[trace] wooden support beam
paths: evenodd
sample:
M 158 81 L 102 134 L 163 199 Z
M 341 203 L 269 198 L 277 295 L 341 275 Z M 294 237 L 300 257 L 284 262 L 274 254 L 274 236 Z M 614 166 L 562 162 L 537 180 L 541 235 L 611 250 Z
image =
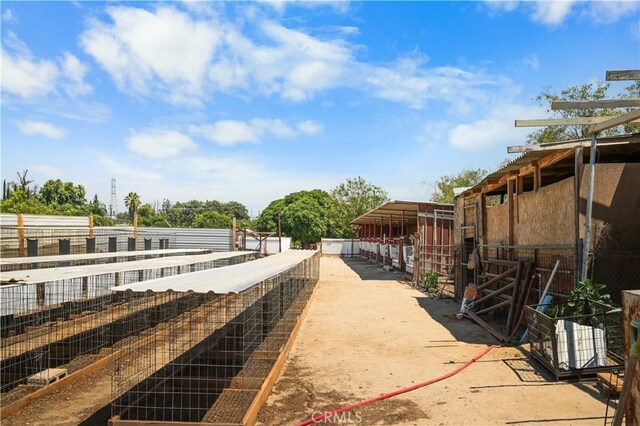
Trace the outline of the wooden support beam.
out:
M 640 118 L 640 109 L 636 109 L 624 114 L 610 119 L 601 123 L 596 124 L 591 126 L 588 130 L 592 133 L 598 133 L 605 130 L 622 125 L 626 124 L 632 121 Z
M 515 120 L 515 127 L 534 127 L 557 126 L 589 125 L 597 124 L 612 118 L 607 116 L 598 116 L 596 117 L 584 117 L 574 118 L 552 119 L 537 119 Z
M 640 70 L 611 70 L 606 72 L 606 81 L 625 81 L 640 80 Z
M 533 190 L 536 191 L 541 187 L 541 170 L 538 161 L 533 161 L 535 162 L 532 162 L 534 179 L 533 186 Z
M 523 153 L 537 151 L 551 151 L 559 149 L 573 149 L 577 147 L 590 147 L 590 141 L 583 141 L 563 142 L 539 145 L 527 145 L 511 146 L 507 147 L 507 153 Z M 622 138 L 618 140 L 612 141 L 608 139 L 599 143 L 599 145 L 613 146 L 620 145 L 625 145 L 639 143 L 640 141 L 640 136 L 635 135 Z M 637 121 L 632 121 L 633 123 Z
M 640 107 L 640 99 L 634 98 L 627 98 L 625 99 L 613 99 L 599 100 L 577 101 L 553 101 L 551 105 L 551 110 L 566 110 L 583 109 L 606 108 Z
M 507 181 L 508 213 L 508 245 L 514 245 L 514 225 L 513 190 L 513 182 L 510 180 Z

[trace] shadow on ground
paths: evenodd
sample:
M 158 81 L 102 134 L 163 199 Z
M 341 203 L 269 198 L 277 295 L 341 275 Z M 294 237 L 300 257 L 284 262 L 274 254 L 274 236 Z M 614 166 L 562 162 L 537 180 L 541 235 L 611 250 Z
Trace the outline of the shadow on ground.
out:
M 402 281 L 406 279 L 404 272 L 393 270 L 386 271 L 382 265 L 359 257 L 354 258 L 342 258 L 346 265 L 350 267 L 362 280 L 383 280 Z

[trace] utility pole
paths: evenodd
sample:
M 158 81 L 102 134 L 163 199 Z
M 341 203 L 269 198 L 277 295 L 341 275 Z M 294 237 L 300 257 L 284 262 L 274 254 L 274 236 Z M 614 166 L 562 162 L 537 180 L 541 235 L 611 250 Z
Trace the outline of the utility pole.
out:
M 281 217 L 279 213 L 278 218 L 278 236 L 279 248 L 279 252 L 282 252 L 282 241 L 281 236 L 282 238 L 281 223 Z

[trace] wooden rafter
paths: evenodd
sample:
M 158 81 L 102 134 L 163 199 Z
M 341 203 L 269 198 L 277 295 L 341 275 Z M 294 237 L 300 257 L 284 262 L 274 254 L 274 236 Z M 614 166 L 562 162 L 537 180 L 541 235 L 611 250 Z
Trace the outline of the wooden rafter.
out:
M 556 126 L 588 125 L 597 124 L 611 119 L 611 116 L 599 116 L 597 117 L 582 117 L 574 118 L 552 119 L 535 119 L 515 120 L 515 127 L 533 127 Z
M 604 122 L 592 125 L 589 129 L 591 133 L 597 133 L 617 126 L 626 124 L 638 119 L 640 119 L 640 109 L 637 109 L 616 117 L 614 117 Z
M 617 70 L 613 71 L 606 71 L 606 81 L 623 81 L 640 80 L 640 70 Z
M 634 98 L 629 98 L 625 99 L 592 100 L 584 101 L 553 101 L 551 104 L 551 110 L 565 110 L 582 109 L 605 108 L 615 108 L 636 107 L 640 107 L 640 99 Z

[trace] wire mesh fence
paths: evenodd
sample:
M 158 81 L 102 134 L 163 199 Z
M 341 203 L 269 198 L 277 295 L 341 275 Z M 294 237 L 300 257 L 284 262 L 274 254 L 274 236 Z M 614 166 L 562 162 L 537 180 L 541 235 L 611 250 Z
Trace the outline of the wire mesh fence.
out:
M 119 420 L 206 422 L 226 424 L 240 424 L 288 339 L 311 295 L 319 274 L 319 254 L 315 254 L 287 271 L 259 282 L 237 294 L 217 295 L 213 293 L 165 293 L 170 299 L 169 303 L 159 307 L 165 320 L 159 324 L 140 327 L 140 323 L 123 324 L 123 333 L 132 336 L 121 344 L 122 352 L 114 367 L 112 391 L 115 401 L 112 406 L 112 415 Z M 134 297 L 132 292 L 124 297 Z
M 144 228 L 140 228 L 136 233 L 133 229 L 104 227 L 22 227 L 2 226 L 0 235 L 1 241 L 1 257 L 41 256 L 75 254 L 96 253 L 143 250 L 165 249 L 175 246 L 175 233 L 168 228 L 164 235 L 159 236 L 155 233 L 147 235 Z
M 138 324 L 147 327 L 162 321 L 164 317 L 155 311 L 168 303 L 168 295 L 137 294 L 125 299 L 122 294 L 111 292 L 111 287 L 200 270 L 210 269 L 247 261 L 256 255 L 243 253 L 222 258 L 205 260 L 196 256 L 172 261 L 173 265 L 168 267 L 159 266 L 145 267 L 143 262 L 133 269 L 132 263 L 121 263 L 107 266 L 112 272 L 100 273 L 101 265 L 84 269 L 78 277 L 53 279 L 47 281 L 4 285 L 0 286 L 0 367 L 1 389 L 3 396 L 20 384 L 28 383 L 31 376 L 36 375 L 47 384 L 56 372 L 47 370 L 60 367 L 70 373 L 93 361 L 102 349 L 112 346 L 119 340 L 129 336 L 122 331 L 122 324 Z

